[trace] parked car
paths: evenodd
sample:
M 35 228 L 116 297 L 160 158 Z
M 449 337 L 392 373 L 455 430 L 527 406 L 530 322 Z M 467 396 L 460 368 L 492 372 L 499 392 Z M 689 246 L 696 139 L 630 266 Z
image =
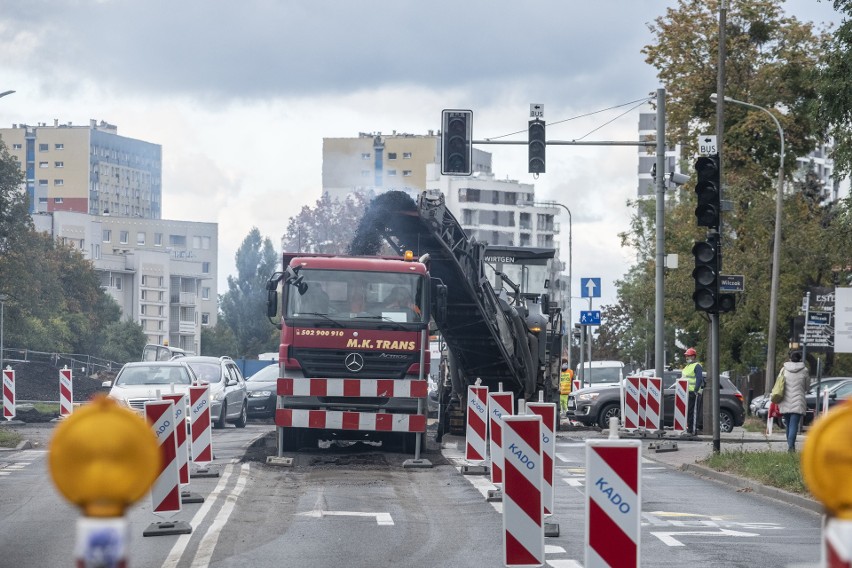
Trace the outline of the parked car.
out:
M 277 395 L 277 380 L 279 376 L 279 365 L 270 365 L 261 369 L 246 379 L 246 385 L 248 397 L 248 413 L 249 417 L 271 417 L 275 414 Z
M 807 410 L 804 419 L 806 425 L 814 420 L 816 404 L 820 404 L 820 411 L 822 411 L 823 397 L 823 392 L 828 392 L 828 406 L 829 410 L 836 405 L 852 397 L 852 378 L 847 378 L 843 380 L 834 381 L 826 386 L 827 379 L 820 381 L 820 393 L 818 397 L 817 392 L 817 386 L 814 382 L 806 393 Z
M 188 395 L 190 385 L 196 380 L 196 376 L 191 367 L 182 359 L 172 361 L 153 361 L 133 362 L 125 364 L 116 376 L 115 381 L 103 381 L 102 386 L 111 388 L 108 395 L 120 405 L 140 413 L 144 413 L 144 402 L 158 400 L 158 391 L 162 394 L 174 392 Z
M 804 417 L 804 425 L 808 424 L 813 420 L 817 385 L 817 381 L 812 381 L 806 394 L 806 400 L 808 405 L 806 413 Z M 765 421 L 769 412 L 770 399 L 768 395 L 764 394 L 757 397 L 752 401 L 752 407 L 759 398 L 759 405 L 753 413 L 757 415 L 760 419 Z M 848 381 L 852 380 L 852 377 L 828 377 L 820 380 L 819 384 L 821 393 L 831 388 L 842 382 Z M 780 426 L 784 425 L 782 417 L 776 417 L 776 424 Z
M 590 362 L 585 362 L 582 366 L 578 364 L 576 368 L 575 377 L 583 380 L 583 386 L 593 386 L 607 384 L 618 386 L 625 376 L 624 371 L 624 365 L 621 361 L 605 360 L 594 361 Z
M 191 367 L 199 381 L 210 385 L 211 419 L 214 428 L 223 429 L 227 422 L 232 422 L 238 428 L 246 427 L 248 412 L 248 399 L 245 381 L 238 367 L 230 357 L 189 356 L 178 359 Z
M 568 400 L 568 418 L 586 425 L 597 425 L 602 428 L 607 428 L 610 416 L 620 417 L 621 409 L 621 390 L 617 384 L 606 384 L 580 389 L 571 393 Z M 745 417 L 742 394 L 727 377 L 722 376 L 720 380 L 721 384 L 720 401 L 720 429 L 724 432 L 731 432 L 734 427 L 743 425 Z M 674 411 L 675 382 L 681 375 L 681 371 L 664 371 L 663 384 L 663 426 L 673 425 Z M 702 420 L 699 416 L 699 428 Z M 705 405 L 710 403 L 705 399 Z

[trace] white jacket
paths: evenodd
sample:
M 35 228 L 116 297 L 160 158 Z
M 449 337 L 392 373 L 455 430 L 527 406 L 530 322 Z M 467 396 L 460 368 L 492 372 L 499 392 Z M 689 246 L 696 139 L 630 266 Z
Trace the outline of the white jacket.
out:
M 803 362 L 791 362 L 789 361 L 784 363 L 783 368 L 785 383 L 783 399 L 779 404 L 779 410 L 782 414 L 789 413 L 805 414 L 806 410 L 806 394 L 809 384 L 809 372 L 806 366 Z

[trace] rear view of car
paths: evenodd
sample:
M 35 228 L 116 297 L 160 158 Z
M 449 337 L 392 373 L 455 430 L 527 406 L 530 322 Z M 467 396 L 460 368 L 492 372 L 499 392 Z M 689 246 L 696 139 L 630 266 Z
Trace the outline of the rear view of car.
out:
M 279 366 L 276 364 L 265 367 L 246 379 L 246 383 L 248 398 L 248 413 L 249 417 L 270 417 L 274 416 L 276 407 L 276 399 L 277 381 L 279 374 Z

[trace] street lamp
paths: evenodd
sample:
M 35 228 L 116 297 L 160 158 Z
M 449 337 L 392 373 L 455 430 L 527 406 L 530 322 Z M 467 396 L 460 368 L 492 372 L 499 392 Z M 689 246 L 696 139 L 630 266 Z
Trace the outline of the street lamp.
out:
M 782 212 L 783 198 L 784 166 L 785 143 L 784 132 L 778 120 L 773 113 L 766 108 L 725 96 L 724 101 L 763 111 L 773 120 L 779 132 L 780 140 L 780 162 L 777 185 L 775 222 L 771 283 L 770 306 L 766 369 L 765 374 L 765 392 L 769 393 L 773 386 L 775 377 L 774 373 L 776 352 L 777 300 L 779 280 Z M 716 102 L 718 94 L 714 93 L 709 96 L 711 101 Z
M 4 368 L 4 323 L 4 313 L 5 303 L 9 298 L 9 295 L 0 293 L 0 371 Z
M 553 201 L 547 201 L 545 202 L 524 202 L 523 205 L 529 205 L 541 207 L 552 207 L 557 206 L 562 208 L 568 213 L 569 219 L 569 240 L 568 244 L 569 250 L 568 275 L 569 273 L 568 284 L 568 314 L 569 324 L 571 324 L 572 318 L 572 281 L 573 277 L 572 266 L 572 214 L 570 209 L 564 204 Z M 572 362 L 570 360 L 570 348 L 569 351 L 569 366 Z

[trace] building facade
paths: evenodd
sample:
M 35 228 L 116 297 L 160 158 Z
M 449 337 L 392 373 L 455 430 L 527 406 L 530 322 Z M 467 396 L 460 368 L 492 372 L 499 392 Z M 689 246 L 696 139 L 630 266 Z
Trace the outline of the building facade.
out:
M 169 345 L 200 354 L 201 327 L 216 325 L 218 309 L 217 270 L 218 224 L 210 223 L 87 215 L 83 213 L 56 211 L 33 214 L 36 229 L 48 233 L 65 244 L 80 250 L 101 277 L 101 285 L 120 306 L 123 314 L 140 324 L 150 343 L 163 344 L 168 339 Z
M 13 124 L 11 128 L 0 129 L 0 135 L 25 176 L 25 184 L 30 204 L 30 213 L 66 211 L 99 215 L 160 219 L 162 212 L 162 153 L 160 145 L 117 135 L 117 126 L 101 121 L 92 120 L 85 126 L 60 123 L 56 119 L 51 127 L 42 122 L 37 125 Z

